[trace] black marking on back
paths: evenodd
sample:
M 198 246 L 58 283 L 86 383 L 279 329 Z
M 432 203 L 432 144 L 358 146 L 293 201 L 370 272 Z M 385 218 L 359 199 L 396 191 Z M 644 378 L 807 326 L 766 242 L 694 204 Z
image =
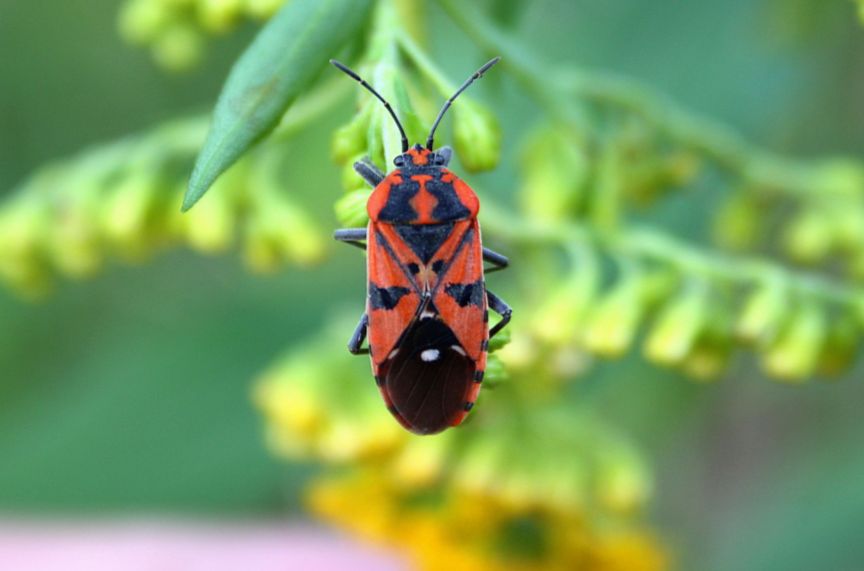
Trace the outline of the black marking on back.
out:
M 440 172 L 439 176 L 426 182 L 426 190 L 437 199 L 437 203 L 432 212 L 432 216 L 439 221 L 451 221 L 462 220 L 470 217 L 470 211 L 463 205 L 458 196 L 452 183 L 440 181 Z
M 410 202 L 415 196 L 419 192 L 420 186 L 418 182 L 406 177 L 401 183 L 391 185 L 389 195 L 386 203 L 379 213 L 377 218 L 381 221 L 397 224 L 408 224 L 417 219 L 418 214 L 415 209 L 411 206 Z
M 396 412 L 414 433 L 429 434 L 439 432 L 450 426 L 464 410 L 467 394 L 474 381 L 475 361 L 451 348 L 459 343 L 452 331 L 440 319 L 416 320 L 409 328 L 399 345 L 399 350 L 393 358 L 383 362 L 378 372 L 384 380 L 382 387 Z M 421 354 L 428 349 L 437 349 L 441 357 L 433 361 L 422 361 Z
M 484 292 L 485 294 L 483 280 L 479 280 L 475 282 L 466 284 L 449 284 L 445 286 L 445 293 L 452 297 L 460 307 L 465 307 L 469 305 L 473 305 L 479 307 L 483 307 Z
M 428 264 L 431 259 L 451 233 L 453 228 L 453 223 L 444 223 L 446 224 L 424 225 L 413 225 L 409 224 L 395 225 L 394 228 L 404 241 L 421 260 L 424 264 Z
M 444 266 L 444 261 L 442 260 L 436 260 L 432 265 L 431 267 L 432 271 L 436 273 L 436 274 L 440 274 Z
M 400 299 L 412 291 L 407 288 L 399 286 L 383 287 L 379 287 L 370 281 L 368 294 L 370 309 L 381 309 L 390 310 L 394 308 L 398 305 Z
M 409 281 L 412 280 L 414 274 L 404 265 L 396 255 L 391 246 L 387 240 L 380 231 L 376 231 L 376 240 L 381 247 L 385 250 L 389 257 L 400 269 Z M 418 289 L 414 287 L 415 291 L 420 293 Z

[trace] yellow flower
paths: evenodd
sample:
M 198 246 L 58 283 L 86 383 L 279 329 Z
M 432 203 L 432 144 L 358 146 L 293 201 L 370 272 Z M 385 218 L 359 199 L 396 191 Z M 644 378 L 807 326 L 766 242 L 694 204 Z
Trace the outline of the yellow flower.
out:
M 634 524 L 621 520 L 608 529 L 592 523 L 582 511 L 516 507 L 487 494 L 466 493 L 445 485 L 428 486 L 417 489 L 406 489 L 395 484 L 385 470 L 359 469 L 318 480 L 309 489 L 306 502 L 315 514 L 370 541 L 404 551 L 419 570 L 480 571 L 547 571 L 580 569 L 586 571 L 661 571 L 668 567 L 665 551 L 651 534 Z
M 319 459 L 338 464 L 392 457 L 395 450 L 400 450 L 409 435 L 392 418 L 381 401 L 370 374 L 368 360 L 353 356 L 343 349 L 345 332 L 350 332 L 352 324 L 341 320 L 325 334 L 288 354 L 263 375 L 255 388 L 254 399 L 268 421 L 271 442 L 276 453 L 296 459 Z

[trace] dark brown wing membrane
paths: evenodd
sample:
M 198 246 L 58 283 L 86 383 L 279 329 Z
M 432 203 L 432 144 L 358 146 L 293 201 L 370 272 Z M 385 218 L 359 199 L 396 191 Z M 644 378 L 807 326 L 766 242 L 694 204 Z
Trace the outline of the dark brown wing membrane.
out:
M 414 322 L 399 345 L 397 351 L 380 367 L 381 389 L 393 413 L 411 431 L 420 434 L 431 434 L 439 432 L 454 424 L 464 416 L 467 399 L 472 388 L 476 363 L 466 355 L 452 331 L 440 319 L 428 318 Z

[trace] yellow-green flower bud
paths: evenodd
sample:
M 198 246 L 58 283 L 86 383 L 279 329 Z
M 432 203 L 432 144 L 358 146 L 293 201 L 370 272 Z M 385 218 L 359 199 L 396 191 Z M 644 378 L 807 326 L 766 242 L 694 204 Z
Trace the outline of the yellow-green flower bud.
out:
M 599 284 L 599 269 L 593 253 L 586 250 L 578 258 L 575 266 L 570 272 L 570 276 L 545 296 L 542 304 L 536 309 L 531 317 L 531 328 L 537 338 L 548 343 L 561 346 L 580 341 L 586 317 L 596 295 Z
M 6 200 L 0 213 L 0 278 L 23 295 L 29 297 L 39 297 L 47 291 L 49 283 L 49 274 L 45 265 L 44 238 L 47 231 L 47 204 L 39 197 L 21 195 L 13 200 Z
M 228 176 L 218 180 L 205 199 L 196 204 L 196 208 L 192 209 L 183 215 L 186 238 L 193 249 L 206 253 L 215 253 L 224 252 L 232 246 L 236 230 L 239 206 L 236 189 L 228 187 Z
M 489 340 L 488 347 L 488 351 L 490 354 L 496 352 L 509 344 L 512 338 L 512 327 L 508 327 L 503 329 L 493 338 Z
M 591 312 L 584 341 L 588 350 L 609 357 L 620 356 L 628 350 L 632 343 L 637 331 L 643 311 L 642 290 L 642 283 L 639 276 L 624 276 L 609 293 L 602 297 Z
M 354 169 L 354 163 L 364 158 L 364 155 L 356 155 L 343 166 L 341 180 L 343 189 L 347 192 L 364 189 L 366 191 L 367 197 L 371 189 L 369 185 Z
M 467 172 L 474 172 L 490 170 L 495 168 L 500 160 L 501 150 L 501 130 L 496 117 L 490 110 L 470 99 L 462 99 L 453 108 L 453 146 L 461 164 Z
M 579 206 L 589 173 L 588 162 L 583 151 L 573 142 L 573 138 L 559 128 L 545 126 L 531 135 L 523 150 L 520 161 L 523 172 L 519 198 L 522 209 L 529 215 L 539 220 L 561 220 L 573 215 Z
M 735 326 L 735 331 L 738 337 L 748 342 L 763 346 L 773 340 L 784 323 L 789 303 L 788 293 L 781 283 L 770 281 L 758 286 L 754 292 L 750 294 L 743 311 Z
M 171 10 L 159 2 L 151 0 L 129 0 L 123 6 L 120 12 L 119 21 L 120 34 L 128 41 L 135 44 L 148 44 L 157 38 L 172 18 Z
M 713 221 L 713 233 L 718 243 L 731 250 L 742 251 L 753 246 L 758 238 L 761 225 L 761 212 L 756 201 L 755 193 L 742 188 L 731 195 L 720 208 Z
M 707 285 L 701 283 L 690 286 L 676 298 L 670 301 L 657 318 L 648 336 L 645 346 L 645 354 L 651 360 L 661 364 L 672 365 L 679 363 L 686 358 L 704 327 L 709 307 Z
M 101 228 L 106 239 L 126 258 L 136 260 L 152 250 L 157 241 L 152 234 L 154 214 L 159 201 L 157 197 L 159 190 L 157 180 L 144 169 L 137 168 L 125 174 L 124 178 L 111 190 L 101 209 Z
M 850 368 L 857 358 L 862 331 L 861 326 L 855 318 L 849 315 L 843 315 L 833 320 L 830 324 L 823 351 L 819 359 L 818 372 L 827 375 L 838 375 Z
M 331 139 L 331 157 L 338 164 L 347 164 L 352 167 L 353 161 L 365 154 L 367 150 L 368 140 L 368 132 L 373 108 L 367 104 L 363 109 L 356 114 L 350 121 L 336 130 Z
M 488 355 L 484 377 L 484 382 L 488 386 L 492 386 L 497 383 L 509 380 L 510 376 L 508 369 L 500 358 L 497 353 Z
M 49 234 L 48 247 L 54 265 L 63 273 L 74 278 L 82 278 L 91 276 L 101 267 L 103 260 L 100 241 L 98 220 L 100 203 L 99 189 L 95 181 L 78 179 L 72 173 L 69 185 L 62 188 L 55 198 L 53 221 Z
M 169 26 L 162 31 L 155 40 L 152 47 L 153 56 L 158 64 L 165 69 L 176 72 L 186 71 L 198 64 L 203 55 L 204 40 L 200 32 L 189 25 L 176 23 Z
M 250 269 L 256 272 L 266 273 L 278 271 L 283 261 L 276 241 L 271 238 L 269 230 L 258 218 L 250 217 L 245 226 L 244 249 L 244 259 Z
M 834 235 L 833 220 L 820 211 L 812 209 L 805 209 L 791 222 L 785 233 L 784 242 L 787 252 L 795 259 L 803 263 L 815 263 L 825 258 L 832 248 Z
M 768 374 L 784 380 L 797 381 L 805 380 L 813 374 L 826 339 L 826 317 L 822 308 L 812 301 L 801 304 L 789 322 L 772 345 L 766 348 L 762 356 L 762 365 Z
M 369 196 L 369 190 L 355 190 L 344 195 L 336 202 L 334 207 L 337 219 L 341 226 L 348 228 L 357 227 L 365 227 L 368 222 L 368 216 L 366 206 Z
M 732 351 L 732 343 L 728 336 L 724 336 L 716 331 L 708 331 L 696 343 L 691 351 L 683 362 L 683 370 L 690 377 L 700 381 L 709 381 L 717 378 L 727 369 Z
M 325 250 L 320 231 L 309 215 L 281 192 L 275 189 L 259 188 L 250 195 L 251 206 L 246 226 L 247 230 L 245 252 L 246 259 L 252 269 L 264 272 L 277 270 L 284 261 L 305 264 L 319 261 Z
M 198 18 L 203 27 L 214 32 L 225 32 L 236 24 L 244 7 L 244 0 L 197 0 L 196 5 L 198 14 Z

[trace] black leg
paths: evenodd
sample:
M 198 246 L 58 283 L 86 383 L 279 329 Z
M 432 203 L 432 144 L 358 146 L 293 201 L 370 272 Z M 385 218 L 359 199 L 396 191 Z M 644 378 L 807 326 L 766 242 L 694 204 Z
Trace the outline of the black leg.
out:
M 352 245 L 361 249 L 366 250 L 366 246 L 363 242 L 366 240 L 367 234 L 367 228 L 349 228 L 347 229 L 338 229 L 334 231 L 334 239 Z
M 489 337 L 490 339 L 508 324 L 512 315 L 512 309 L 508 304 L 491 292 L 487 290 L 487 297 L 489 308 L 500 315 L 501 315 L 502 319 L 490 329 Z
M 483 247 L 483 260 L 493 264 L 494 267 L 484 270 L 485 273 L 489 273 L 501 270 L 506 268 L 509 266 L 509 262 L 508 258 L 490 249 Z
M 371 187 L 377 187 L 385 177 L 385 174 L 374 165 L 368 157 L 364 157 L 363 159 L 354 163 L 353 168 Z
M 368 315 L 364 313 L 359 322 L 351 338 L 348 343 L 348 348 L 349 352 L 355 355 L 368 354 L 370 349 L 366 348 L 360 348 L 366 337 L 368 322 Z

